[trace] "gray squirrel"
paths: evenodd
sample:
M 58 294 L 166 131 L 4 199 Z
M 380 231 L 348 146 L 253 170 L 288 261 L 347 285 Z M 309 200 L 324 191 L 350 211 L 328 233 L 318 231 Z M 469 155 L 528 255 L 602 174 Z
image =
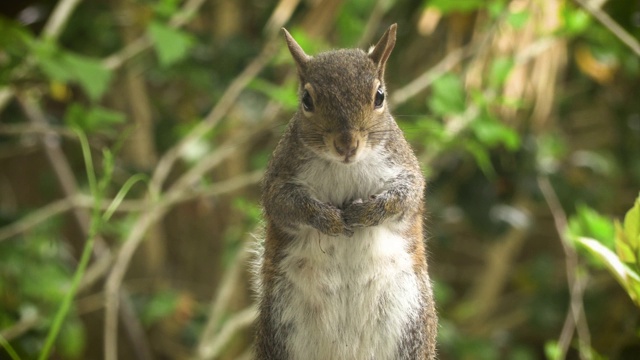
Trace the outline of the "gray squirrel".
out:
M 273 154 L 264 177 L 262 202 L 266 222 L 265 237 L 255 266 L 259 313 L 256 323 L 255 359 L 260 360 L 337 360 L 436 359 L 437 318 L 426 259 L 423 232 L 423 197 L 425 182 L 418 161 L 388 109 L 384 79 L 385 65 L 396 42 L 396 24 L 392 24 L 368 54 L 360 49 L 342 49 L 309 56 L 284 28 L 284 37 L 298 70 L 300 105 Z

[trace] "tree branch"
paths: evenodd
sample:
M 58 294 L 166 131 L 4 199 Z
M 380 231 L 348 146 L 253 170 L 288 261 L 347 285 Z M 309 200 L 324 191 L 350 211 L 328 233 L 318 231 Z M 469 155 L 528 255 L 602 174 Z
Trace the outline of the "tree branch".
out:
M 249 242 L 245 240 L 242 248 L 231 263 L 231 267 L 226 271 L 212 302 L 208 316 L 207 322 L 201 335 L 197 348 L 197 354 L 199 359 L 206 359 L 211 357 L 212 350 L 217 339 L 217 329 L 226 306 L 228 306 L 234 291 L 241 281 L 241 275 L 246 266 L 246 262 L 249 252 L 246 245 Z
M 166 152 L 159 161 L 152 177 L 151 184 L 152 190 L 156 192 L 161 188 L 172 167 L 180 156 L 187 145 L 201 138 L 218 124 L 231 108 L 239 96 L 249 83 L 267 64 L 275 53 L 277 48 L 273 38 L 267 42 L 267 43 L 258 56 L 234 79 L 218 102 L 212 109 L 204 119 L 175 145 Z
M 73 199 L 69 198 L 64 199 L 58 200 L 49 204 L 32 211 L 27 215 L 16 221 L 0 229 L 0 242 L 1 242 L 19 234 L 27 231 L 52 217 L 73 209 L 74 203 Z
M 219 355 L 220 352 L 223 348 L 233 337 L 237 332 L 251 325 L 256 319 L 258 312 L 254 305 L 237 313 L 225 322 L 224 327 L 218 332 L 217 337 L 213 340 L 211 344 L 204 344 L 204 346 L 199 353 L 199 359 L 212 359 Z
M 69 18 L 81 0 L 60 0 L 49 18 L 42 31 L 41 38 L 47 38 L 56 41 L 62 32 Z
M 565 255 L 567 280 L 569 288 L 571 301 L 570 306 L 560 338 L 558 342 L 561 352 L 560 359 L 564 359 L 571 342 L 573 335 L 574 329 L 577 329 L 581 359 L 590 359 L 590 335 L 583 304 L 583 294 L 586 282 L 579 279 L 579 265 L 577 255 L 569 240 L 566 236 L 567 222 L 566 215 L 547 176 L 538 176 L 538 184 L 540 189 L 553 217 L 554 223 Z
M 595 1 L 590 2 L 582 0 L 575 0 L 579 5 L 585 9 L 620 40 L 626 45 L 638 56 L 640 56 L 640 43 L 605 12 L 597 6 L 593 4 Z

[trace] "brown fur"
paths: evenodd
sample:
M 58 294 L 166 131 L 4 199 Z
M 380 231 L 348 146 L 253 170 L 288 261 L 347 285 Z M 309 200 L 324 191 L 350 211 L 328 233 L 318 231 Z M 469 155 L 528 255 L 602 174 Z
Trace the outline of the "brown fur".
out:
M 356 230 L 386 224 L 396 224 L 411 256 L 411 265 L 419 287 L 419 311 L 403 329 L 401 337 L 395 348 L 396 359 L 434 359 L 436 355 L 437 318 L 429 279 L 423 231 L 423 194 L 425 183 L 419 164 L 411 148 L 386 107 L 378 107 L 374 104 L 377 90 L 386 92 L 384 81 L 385 64 L 395 43 L 395 25 L 392 25 L 369 55 L 358 49 L 337 50 L 312 57 L 307 56 L 285 29 L 285 39 L 298 68 L 301 100 L 306 95 L 313 109 L 307 109 L 301 104 L 273 154 L 264 179 L 262 199 L 267 226 L 263 253 L 259 263 L 259 304 L 260 314 L 257 322 L 256 355 L 257 360 L 275 359 L 280 360 L 292 359 L 287 343 L 294 325 L 279 322 L 283 311 L 276 288 L 296 292 L 294 286 L 283 272 L 281 265 L 288 255 L 287 249 L 300 240 L 297 234 L 311 227 L 324 236 L 349 238 Z M 340 203 L 319 200 L 327 194 L 318 194 L 319 189 L 311 188 L 298 178 L 307 165 L 314 161 L 328 167 L 342 162 L 345 169 L 364 152 L 372 151 L 384 159 L 385 166 L 403 169 L 395 177 L 384 180 L 384 190 L 358 199 L 355 195 Z M 313 271 L 313 265 L 303 258 L 294 263 L 300 272 Z M 333 256 L 333 248 L 321 249 L 329 257 Z M 319 308 L 308 315 L 312 317 L 323 310 Z

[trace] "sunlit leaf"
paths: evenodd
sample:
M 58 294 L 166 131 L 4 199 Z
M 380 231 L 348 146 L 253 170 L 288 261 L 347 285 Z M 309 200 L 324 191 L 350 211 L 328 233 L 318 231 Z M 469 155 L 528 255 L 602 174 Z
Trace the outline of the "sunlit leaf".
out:
M 563 26 L 563 31 L 571 35 L 575 35 L 580 33 L 587 29 L 591 22 L 591 16 L 587 13 L 580 9 L 575 11 L 573 7 L 564 7 L 562 12 Z
M 626 263 L 635 263 L 637 259 L 636 258 L 636 254 L 634 250 L 629 243 L 627 243 L 623 228 L 619 222 L 615 220 L 615 231 L 616 229 L 615 246 L 616 252 L 622 261 Z
M 629 246 L 637 251 L 639 250 L 640 246 L 640 195 L 636 200 L 633 207 L 627 212 L 624 218 L 624 223 L 623 223 L 625 239 Z
M 466 98 L 461 79 L 457 76 L 452 74 L 448 74 L 441 77 L 434 82 L 432 87 L 433 91 L 431 96 L 428 101 L 429 108 L 436 114 L 441 115 L 446 115 L 459 114 L 465 111 L 466 107 Z
M 520 144 L 520 138 L 517 132 L 514 130 L 487 115 L 483 115 L 471 123 L 471 128 L 478 140 L 488 147 L 493 147 L 499 145 L 503 145 L 510 150 L 516 150 Z
M 524 27 L 529 19 L 531 14 L 527 11 L 522 11 L 518 12 L 510 13 L 506 19 L 509 24 L 516 29 L 520 29 Z
M 613 223 L 611 219 L 598 213 L 598 212 L 586 205 L 582 204 L 578 204 L 576 207 L 576 214 L 569 219 L 568 224 L 568 228 L 570 235 L 574 238 L 585 237 L 597 239 L 599 241 L 606 247 L 611 250 L 615 249 L 614 239 L 615 231 Z
M 447 0 L 429 0 L 428 5 L 439 9 L 442 13 L 459 12 L 467 12 L 475 10 L 487 5 L 485 0 L 459 0 L 455 1 Z
M 489 76 L 490 81 L 493 86 L 499 86 L 503 85 L 511 72 L 515 63 L 512 58 L 501 57 L 496 59 L 491 63 L 491 67 L 490 71 Z
M 547 359 L 548 360 L 557 360 L 562 358 L 562 352 L 559 345 L 556 341 L 549 341 L 545 343 L 544 348 L 545 355 Z
M 636 305 L 640 306 L 640 276 L 623 263 L 617 255 L 598 241 L 590 238 L 581 237 L 577 241 L 602 261 L 616 279 L 625 289 Z
M 63 354 L 65 358 L 73 359 L 77 359 L 81 356 L 86 344 L 86 333 L 80 321 L 67 321 L 64 325 L 58 339 L 59 351 Z

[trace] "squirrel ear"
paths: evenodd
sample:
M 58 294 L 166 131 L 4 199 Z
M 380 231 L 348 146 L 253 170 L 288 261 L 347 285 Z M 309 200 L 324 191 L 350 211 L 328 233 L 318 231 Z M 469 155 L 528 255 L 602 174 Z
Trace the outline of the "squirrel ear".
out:
M 285 28 L 282 28 L 287 45 L 292 56 L 297 65 L 299 73 L 305 68 L 305 67 L 310 58 L 304 51 L 291 35 Z
M 393 23 L 387 30 L 383 35 L 376 45 L 369 52 L 369 57 L 377 66 L 380 79 L 383 77 L 386 62 L 390 55 L 395 45 L 396 40 L 396 36 L 397 24 Z

